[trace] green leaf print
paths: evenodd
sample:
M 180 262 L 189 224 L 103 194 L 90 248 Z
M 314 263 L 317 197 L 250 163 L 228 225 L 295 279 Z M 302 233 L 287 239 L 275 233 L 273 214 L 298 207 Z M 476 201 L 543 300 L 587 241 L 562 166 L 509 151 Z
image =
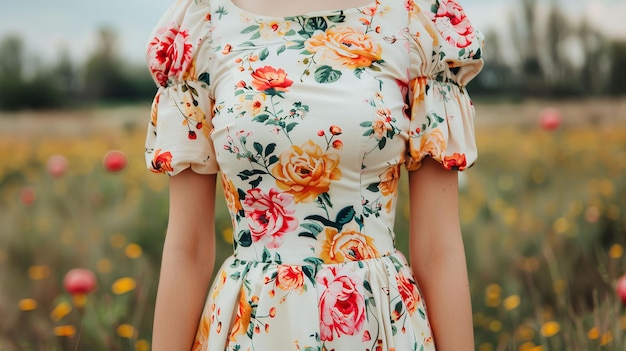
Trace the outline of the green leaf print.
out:
M 249 182 L 252 188 L 257 188 L 262 180 L 262 176 L 261 178 L 260 176 L 255 179 Z
M 386 144 L 386 140 L 388 140 L 384 137 L 379 140 L 378 145 L 379 150 L 382 150 L 385 146 Z
M 335 70 L 331 67 L 327 65 L 323 65 L 315 70 L 314 78 L 316 82 L 321 83 L 331 83 L 335 82 L 341 78 L 342 72 L 337 70 Z
M 465 47 L 464 49 L 463 47 L 459 52 L 459 57 L 463 57 L 465 55 L 466 51 Z
M 279 161 L 279 158 L 277 156 L 273 155 L 269 158 L 268 163 L 267 167 L 268 165 L 268 167 L 273 164 Z
M 379 192 L 379 186 L 380 182 L 376 182 L 378 183 L 373 183 L 368 186 L 367 189 L 368 190 L 372 192 Z
M 266 121 L 270 116 L 269 114 L 262 114 L 255 116 L 252 120 L 256 122 L 260 122 L 262 123 Z
M 401 315 L 403 311 L 403 305 L 402 301 L 398 301 L 400 302 L 397 302 L 394 308 L 395 312 L 399 315 Z
M 268 173 L 263 170 L 255 169 L 250 169 L 242 171 L 236 175 L 242 180 L 247 180 L 251 177 L 255 175 L 267 174 Z
M 207 72 L 202 72 L 198 77 L 198 81 L 205 83 L 207 86 L 210 85 L 210 74 Z
M 262 262 L 269 262 L 269 260 L 271 257 L 271 255 L 268 249 L 266 248 L 263 249 L 262 258 Z
M 304 259 L 303 260 L 303 261 L 309 264 L 314 266 L 318 266 L 324 264 L 324 261 L 321 259 L 317 257 L 308 257 Z
M 218 18 L 221 20 L 223 16 L 228 14 L 228 12 L 223 6 L 219 6 L 217 10 L 216 11 L 217 14 L 219 14 Z
M 361 79 L 361 76 L 364 71 L 364 68 L 357 68 L 354 70 L 354 74 L 357 78 Z
M 289 43 L 291 43 L 288 48 L 294 50 L 300 50 L 305 48 L 305 40 L 293 40 Z M 307 51 L 308 52 L 304 53 L 309 55 L 312 54 Z
M 286 50 L 286 45 L 282 45 L 277 49 L 276 54 L 279 55 Z
M 254 148 L 258 155 L 263 153 L 263 146 L 258 142 L 254 142 L 253 145 Z
M 320 222 L 326 226 L 331 227 L 333 227 L 339 229 L 342 227 L 340 226 L 338 227 L 336 223 L 322 216 L 318 215 L 310 215 L 306 217 L 305 216 L 305 220 L 315 220 Z
M 266 157 L 273 153 L 275 149 L 276 145 L 276 143 L 269 143 L 265 148 L 264 154 L 265 156 Z
M 307 31 L 312 33 L 318 30 L 325 31 L 328 27 L 328 25 L 324 17 L 318 17 L 320 16 L 316 17 L 313 17 L 308 19 L 306 22 L 304 27 Z
M 263 61 L 269 56 L 269 52 L 268 48 L 264 48 L 259 54 L 259 58 L 262 62 Z
M 311 283 L 315 285 L 315 279 L 314 274 L 315 276 L 315 272 L 314 268 L 308 265 L 303 265 L 302 268 L 302 270 L 304 274 L 311 282 Z
M 363 283 L 364 288 L 370 293 L 372 293 L 372 289 L 370 284 L 368 280 L 364 280 Z
M 481 48 L 478 48 L 473 57 L 473 59 L 478 60 L 482 58 L 482 52 Z
M 260 32 L 257 32 L 253 34 L 249 39 L 251 40 L 255 40 L 261 37 L 261 36 Z
M 337 214 L 336 219 L 336 223 L 342 226 L 350 222 L 351 222 L 355 215 L 355 211 L 353 206 L 347 206 L 340 210 Z
M 239 232 L 239 237 L 237 241 L 240 246 L 245 247 L 249 247 L 252 245 L 252 241 L 251 232 L 248 230 L 243 230 Z
M 300 226 L 310 231 L 314 236 L 315 238 L 323 229 L 323 227 L 315 223 L 301 223 Z
M 431 12 L 436 14 L 437 13 L 440 6 L 439 1 L 437 0 L 438 1 L 434 1 L 436 2 L 432 4 L 431 8 Z
M 343 13 L 343 11 L 339 11 L 339 12 L 337 15 L 329 16 L 327 18 L 330 22 L 337 23 L 343 23 L 345 20 L 345 16 Z
M 287 132 L 288 132 L 292 131 L 294 127 L 298 125 L 298 123 L 297 122 L 293 122 L 289 124 L 285 126 L 285 128 Z
M 241 31 L 241 34 L 244 34 L 251 33 L 258 30 L 261 27 L 258 25 L 252 25 L 245 28 Z

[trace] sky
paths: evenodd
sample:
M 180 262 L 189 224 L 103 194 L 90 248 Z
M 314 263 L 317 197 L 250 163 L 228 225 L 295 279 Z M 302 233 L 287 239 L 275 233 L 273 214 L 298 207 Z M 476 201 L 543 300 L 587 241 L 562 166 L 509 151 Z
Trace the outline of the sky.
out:
M 119 52 L 132 63 L 142 63 L 144 49 L 152 28 L 163 13 L 175 0 L 12 0 L 0 0 L 0 39 L 10 34 L 18 34 L 23 38 L 28 53 L 37 55 L 44 62 L 54 62 L 62 49 L 68 50 L 72 58 L 77 61 L 82 61 L 93 51 L 97 40 L 98 29 L 104 26 L 111 27 L 117 32 Z M 626 0 L 557 0 L 563 4 L 565 10 L 571 17 L 580 20 L 584 15 L 598 28 L 611 36 L 626 38 Z M 506 28 L 506 21 L 514 16 L 516 5 L 520 0 L 459 0 L 475 26 L 484 31 L 492 28 L 499 29 Z M 553 0 L 538 0 L 542 3 L 548 4 Z

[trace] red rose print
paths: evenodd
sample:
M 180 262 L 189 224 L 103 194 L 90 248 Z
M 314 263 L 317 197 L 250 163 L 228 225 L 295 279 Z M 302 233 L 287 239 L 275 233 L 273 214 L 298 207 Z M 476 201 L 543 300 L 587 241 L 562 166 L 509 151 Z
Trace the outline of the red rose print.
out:
M 265 194 L 258 188 L 248 190 L 243 204 L 245 215 L 248 221 L 248 224 L 254 243 L 266 237 L 271 238 L 271 240 L 266 246 L 270 248 L 277 248 L 281 246 L 284 240 L 283 236 L 288 232 L 295 230 L 298 225 L 298 219 L 294 216 L 295 210 L 295 203 L 293 195 L 286 193 L 280 193 L 274 189 L 270 189 L 269 194 Z
M 171 152 L 167 152 L 161 153 L 161 149 L 157 149 L 154 151 L 154 155 L 150 170 L 155 173 L 162 173 L 174 171 L 171 165 L 172 156 Z
M 471 45 L 476 36 L 473 28 L 462 7 L 454 0 L 438 0 L 439 7 L 437 9 L 436 13 L 433 14 L 433 20 L 438 30 L 447 42 L 459 48 L 464 48 Z
M 251 75 L 253 79 L 251 83 L 254 88 L 259 91 L 263 91 L 271 95 L 277 92 L 286 92 L 288 87 L 292 86 L 293 81 L 287 78 L 286 72 L 282 69 L 276 69 L 269 66 L 265 66 L 255 70 Z
M 365 319 L 365 304 L 362 278 L 358 277 L 347 265 L 340 268 L 336 266 L 331 266 L 319 272 L 316 279 L 319 285 L 321 292 L 319 299 L 320 327 L 320 336 L 322 341 L 332 341 L 335 336 L 348 335 L 354 335 L 360 332 L 363 326 Z
M 446 169 L 455 170 L 463 170 L 466 168 L 467 164 L 465 154 L 454 153 L 453 155 L 444 157 L 443 164 Z
M 157 34 L 149 44 L 148 49 L 148 58 L 150 70 L 158 83 L 162 86 L 167 86 L 169 76 L 175 76 L 181 72 L 185 72 L 192 61 L 192 55 L 193 45 L 186 41 L 190 38 L 187 30 L 182 30 L 173 26 L 158 29 Z

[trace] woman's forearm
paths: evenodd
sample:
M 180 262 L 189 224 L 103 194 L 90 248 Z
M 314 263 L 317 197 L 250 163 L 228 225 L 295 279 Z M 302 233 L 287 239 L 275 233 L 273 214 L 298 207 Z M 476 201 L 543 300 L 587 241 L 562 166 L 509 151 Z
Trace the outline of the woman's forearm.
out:
M 152 351 L 190 351 L 206 298 L 215 261 L 214 202 L 216 179 L 216 175 L 198 175 L 188 169 L 170 179 L 170 209 L 167 232 L 163 252 L 160 277 L 155 309 Z
M 423 293 L 429 319 L 434 335 L 435 343 L 438 351 L 474 351 L 474 339 L 471 300 L 464 252 L 462 247 L 452 248 L 434 258 L 430 263 L 418 263 L 423 261 L 415 257 L 416 253 L 411 252 L 411 261 L 416 263 L 413 267 L 413 271 Z
M 423 294 L 436 345 L 438 351 L 474 351 L 473 321 L 466 260 L 458 212 L 458 182 L 457 173 L 445 170 L 432 159 L 426 158 L 421 169 L 410 173 L 409 186 L 411 195 L 410 210 L 410 260 L 413 272 Z
M 204 257 L 198 254 L 192 254 L 188 250 L 168 244 L 166 239 L 164 250 L 155 310 L 152 351 L 186 351 L 190 350 L 194 339 L 197 327 L 203 307 L 214 264 L 214 252 L 203 252 Z

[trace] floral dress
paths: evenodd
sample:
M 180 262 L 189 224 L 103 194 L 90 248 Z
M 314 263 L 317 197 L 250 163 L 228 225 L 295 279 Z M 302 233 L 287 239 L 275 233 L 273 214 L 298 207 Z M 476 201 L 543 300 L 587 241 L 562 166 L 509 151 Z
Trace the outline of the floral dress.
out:
M 262 16 L 240 9 L 230 0 L 180 0 L 168 10 L 154 30 L 147 51 L 149 67 L 159 88 L 153 104 L 146 143 L 146 161 L 152 172 L 174 175 L 187 168 L 201 174 L 219 173 L 234 231 L 234 254 L 222 265 L 209 293 L 192 350 L 317 351 L 435 350 L 424 302 L 404 256 L 394 248 L 394 217 L 402 164 L 410 171 L 418 169 L 424 157 L 431 157 L 450 170 L 462 170 L 472 165 L 477 157 L 473 131 L 474 109 L 464 87 L 481 70 L 482 35 L 475 30 L 455 0 L 378 0 L 362 7 L 308 13 L 289 17 Z

